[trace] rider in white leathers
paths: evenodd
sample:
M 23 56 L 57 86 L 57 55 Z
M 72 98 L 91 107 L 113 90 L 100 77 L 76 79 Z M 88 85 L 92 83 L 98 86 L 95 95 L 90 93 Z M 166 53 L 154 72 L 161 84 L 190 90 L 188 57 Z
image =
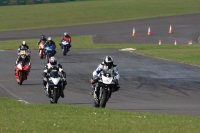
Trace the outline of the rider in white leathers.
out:
M 92 88 L 93 88 L 90 94 L 93 94 L 94 89 L 95 89 L 94 98 L 98 98 L 96 96 L 98 90 L 100 86 L 99 87 L 98 81 L 100 74 L 100 73 L 102 70 L 105 71 L 109 71 L 114 75 L 114 79 L 113 81 L 115 82 L 115 86 L 114 91 L 118 91 L 120 87 L 118 83 L 118 81 L 120 77 L 119 73 L 118 72 L 117 65 L 114 65 L 113 62 L 113 58 L 110 56 L 106 56 L 102 63 L 98 65 L 97 69 L 93 72 L 93 77 L 90 81 L 92 85 L 93 83 Z
M 50 70 L 55 70 L 59 71 L 62 75 L 63 83 L 64 83 L 63 90 L 64 92 L 65 87 L 67 84 L 66 78 L 66 74 L 62 68 L 61 64 L 58 63 L 57 65 L 57 61 L 55 57 L 53 56 L 49 59 L 49 63 L 46 64 L 43 72 L 43 84 L 45 92 L 46 92 L 49 94 L 47 94 L 49 98 L 51 98 L 50 93 L 48 93 L 49 92 L 45 90 L 47 89 L 46 86 L 48 77 L 48 73 L 52 71 Z M 61 93 L 61 97 L 64 98 L 64 93 Z

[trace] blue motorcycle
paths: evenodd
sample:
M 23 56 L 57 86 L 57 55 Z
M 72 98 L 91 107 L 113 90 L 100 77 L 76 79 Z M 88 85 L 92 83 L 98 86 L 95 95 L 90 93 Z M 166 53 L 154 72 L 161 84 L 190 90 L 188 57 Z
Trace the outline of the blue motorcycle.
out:
M 52 45 L 47 45 L 45 48 L 46 57 L 47 61 L 48 64 L 49 62 L 49 58 L 53 56 L 54 56 L 56 51 L 55 52 L 55 47 Z
M 64 56 L 66 55 L 69 50 L 69 42 L 67 41 L 62 41 L 61 44 L 61 49 Z

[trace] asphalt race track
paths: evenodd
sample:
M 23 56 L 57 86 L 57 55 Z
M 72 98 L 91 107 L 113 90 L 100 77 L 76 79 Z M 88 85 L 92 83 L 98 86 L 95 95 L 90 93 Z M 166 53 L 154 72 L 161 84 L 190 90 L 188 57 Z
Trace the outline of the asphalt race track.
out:
M 89 81 L 93 71 L 106 55 L 110 55 L 114 58 L 115 62 L 118 66 L 120 75 L 120 84 L 121 88 L 120 91 L 114 93 L 109 101 L 106 108 L 121 110 L 138 112 L 140 111 L 154 113 L 180 114 L 200 116 L 200 80 L 200 67 L 154 58 L 136 54 L 134 52 L 124 51 L 117 49 L 73 49 L 73 47 L 67 56 L 62 56 L 61 52 L 58 48 L 56 56 L 58 60 L 62 65 L 67 74 L 67 78 L 68 84 L 65 90 L 65 98 L 60 98 L 58 103 L 67 104 L 74 104 L 84 106 L 92 106 L 93 102 L 93 97 L 89 93 L 91 89 Z M 200 19 L 200 14 L 195 14 L 191 15 L 187 15 L 168 17 L 119 22 L 99 24 L 76 26 L 44 29 L 0 32 L 0 40 L 6 40 L 15 39 L 38 38 L 41 34 L 45 34 L 47 36 L 62 36 L 63 32 L 66 31 L 73 36 L 82 35 L 90 35 L 94 36 L 93 41 L 95 43 L 155 43 L 159 37 L 169 44 L 173 44 L 174 39 L 176 39 L 178 43 L 187 44 L 189 40 L 193 40 L 193 43 L 198 43 L 197 39 L 200 34 L 200 27 L 199 23 Z M 18 85 L 14 75 L 14 64 L 17 57 L 16 50 L 10 50 L 6 51 L 0 51 L 0 59 L 1 63 L 0 68 L 0 97 L 10 97 L 30 103 L 40 103 L 49 104 L 49 100 L 44 94 L 42 83 L 42 72 L 46 62 L 45 58 L 40 60 L 36 50 L 32 50 L 31 57 L 32 67 L 27 81 L 24 81 L 22 86 Z M 148 26 L 151 26 L 152 36 L 146 36 Z M 136 37 L 131 37 L 132 27 L 136 27 Z M 168 32 L 170 23 L 173 27 L 173 34 L 169 36 Z

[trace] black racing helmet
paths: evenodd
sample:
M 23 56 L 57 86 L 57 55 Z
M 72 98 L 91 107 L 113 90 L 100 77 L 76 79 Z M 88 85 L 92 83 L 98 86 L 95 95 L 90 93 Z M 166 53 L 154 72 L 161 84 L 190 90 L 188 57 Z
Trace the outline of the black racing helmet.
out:
M 49 60 L 49 62 L 52 66 L 56 66 L 57 65 L 57 61 L 55 57 L 52 56 Z
M 41 35 L 41 36 L 42 41 L 45 37 L 44 35 Z
M 107 66 L 109 67 L 107 68 L 111 68 L 113 65 L 113 58 L 110 56 L 106 56 L 104 60 L 104 64 Z

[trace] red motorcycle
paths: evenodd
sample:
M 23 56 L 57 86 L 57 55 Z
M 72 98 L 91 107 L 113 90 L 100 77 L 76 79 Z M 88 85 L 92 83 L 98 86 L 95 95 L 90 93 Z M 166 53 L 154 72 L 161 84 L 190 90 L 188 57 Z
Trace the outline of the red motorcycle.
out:
M 45 57 L 45 51 L 44 47 L 45 41 L 44 43 L 43 41 L 39 43 L 38 47 L 39 51 L 38 54 L 41 60 L 42 59 Z
M 27 57 L 28 53 L 26 50 L 21 50 L 20 53 L 21 60 L 19 62 L 15 67 L 15 76 L 17 81 L 19 85 L 22 85 L 22 82 L 25 80 L 27 80 L 28 75 L 30 71 L 30 63 L 25 60 L 27 60 L 26 55 Z

